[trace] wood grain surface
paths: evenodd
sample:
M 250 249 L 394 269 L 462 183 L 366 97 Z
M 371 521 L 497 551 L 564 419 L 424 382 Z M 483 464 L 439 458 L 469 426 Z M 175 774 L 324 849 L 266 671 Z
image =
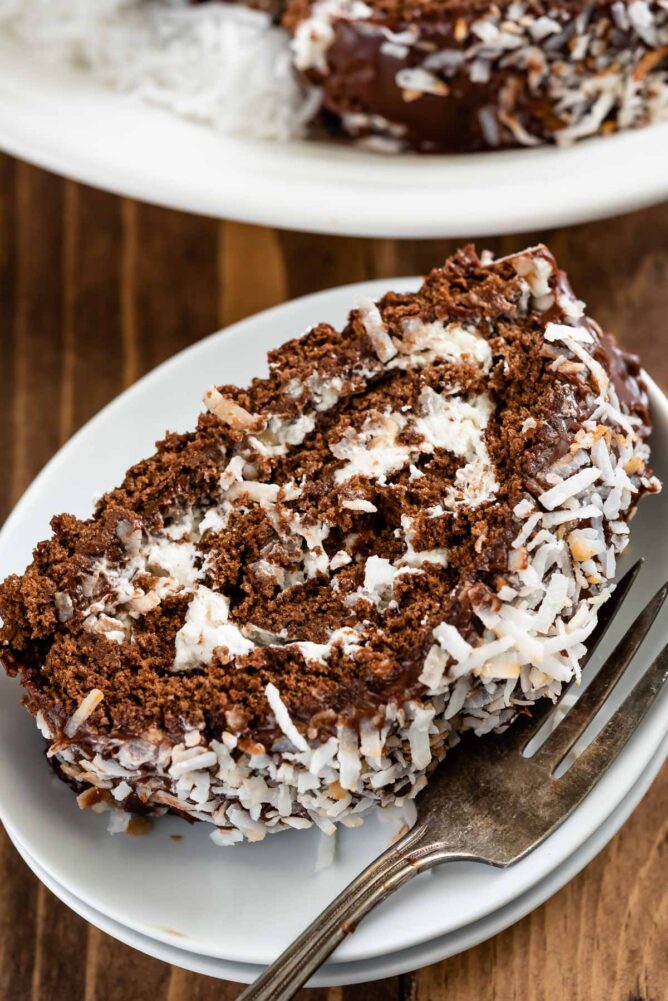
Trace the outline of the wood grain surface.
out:
M 330 238 L 203 219 L 144 205 L 81 186 L 0 155 L 0 522 L 53 452 L 112 397 L 160 361 L 220 327 L 286 299 L 347 282 L 427 271 L 455 247 L 455 240 L 403 241 Z M 604 852 L 549 902 L 495 939 L 448 961 L 390 980 L 347 988 L 303 991 L 300 1001 L 664 1001 L 668 998 L 668 771 L 666 767 L 639 808 Z M 233 1001 L 240 988 L 170 967 L 124 946 L 79 919 L 36 880 L 3 833 L 0 837 L 0 1001 Z M 583 226 L 476 242 L 497 252 L 513 251 L 540 238 L 549 243 L 593 314 L 629 348 L 640 352 L 647 368 L 665 389 L 668 385 L 668 204 L 627 216 Z

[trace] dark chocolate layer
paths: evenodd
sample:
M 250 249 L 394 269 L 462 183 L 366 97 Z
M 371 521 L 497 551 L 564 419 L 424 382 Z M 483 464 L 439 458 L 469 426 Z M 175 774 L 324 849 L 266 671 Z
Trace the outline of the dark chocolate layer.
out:
M 423 152 L 459 152 L 533 145 L 548 141 L 568 143 L 582 137 L 647 123 L 661 116 L 660 105 L 668 100 L 668 12 L 657 3 L 637 5 L 602 0 L 589 4 L 559 0 L 526 0 L 496 4 L 423 2 L 414 4 L 378 0 L 367 5 L 366 11 L 347 0 L 340 3 L 294 0 L 288 4 L 284 23 L 297 34 L 296 64 L 308 80 L 323 88 L 323 108 L 337 116 L 344 131 L 363 138 L 378 137 L 392 141 L 397 149 L 408 147 Z

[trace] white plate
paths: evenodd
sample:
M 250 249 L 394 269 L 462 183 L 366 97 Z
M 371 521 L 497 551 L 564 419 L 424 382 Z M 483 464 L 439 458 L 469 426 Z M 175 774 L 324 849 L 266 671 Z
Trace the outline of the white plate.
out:
M 595 138 L 562 151 L 551 147 L 471 155 L 382 157 L 343 144 L 312 142 L 266 143 L 226 137 L 104 88 L 85 72 L 41 64 L 28 50 L 0 36 L 0 148 L 67 176 L 122 194 L 184 210 L 292 229 L 382 237 L 476 236 L 509 233 L 570 224 L 628 211 L 663 200 L 668 196 L 668 123 L 601 139 Z
M 204 825 L 189 827 L 173 817 L 161 820 L 147 838 L 108 837 L 105 817 L 78 811 L 73 795 L 47 769 L 40 753 L 41 739 L 18 703 L 17 685 L 5 678 L 0 681 L 0 814 L 41 867 L 86 904 L 141 933 L 187 950 L 240 962 L 262 964 L 270 961 L 387 842 L 388 830 L 373 819 L 360 830 L 342 830 L 336 864 L 315 876 L 313 870 L 318 832 L 288 832 L 257 845 L 241 844 L 228 851 L 212 845 Z M 92 495 L 115 484 L 128 464 L 149 451 L 152 441 L 168 426 L 181 430 L 193 422 L 202 387 L 212 381 L 242 383 L 265 369 L 265 352 L 321 319 L 340 325 L 350 306 L 362 296 L 378 297 L 390 284 L 398 290 L 416 285 L 416 278 L 342 287 L 277 307 L 197 344 L 150 374 L 99 414 L 52 461 L 25 494 L 0 534 L 0 575 L 24 568 L 33 544 L 47 533 L 49 516 L 57 509 L 84 515 L 90 510 Z M 668 730 L 668 695 L 667 691 L 606 775 L 581 806 L 544 845 L 509 871 L 497 871 L 472 864 L 458 863 L 404 887 L 343 944 L 334 961 L 349 962 L 383 955 L 453 932 L 501 908 L 531 888 L 571 856 L 622 801 L 640 779 Z M 668 551 L 666 494 L 645 501 L 632 533 L 631 557 L 644 552 L 649 559 L 633 593 L 643 603 L 662 581 Z M 668 401 L 651 385 L 655 419 L 655 462 L 665 475 L 668 450 Z M 636 675 L 660 645 L 662 627 L 655 628 L 635 666 Z M 621 617 L 616 631 L 632 616 L 631 607 Z M 176 832 L 184 837 L 176 843 L 168 836 Z
M 636 785 L 622 803 L 574 854 L 537 885 L 505 907 L 484 918 L 449 935 L 439 937 L 414 947 L 357 963 L 328 963 L 308 983 L 314 987 L 335 987 L 396 976 L 448 958 L 477 945 L 515 923 L 558 891 L 600 852 L 619 829 L 644 796 L 668 755 L 668 737 Z M 12 830 L 8 829 L 8 834 L 26 863 L 51 891 L 83 918 L 118 940 L 153 957 L 200 974 L 241 983 L 250 983 L 260 975 L 262 967 L 232 962 L 187 952 L 139 934 L 95 911 L 70 893 L 43 870 L 22 845 Z

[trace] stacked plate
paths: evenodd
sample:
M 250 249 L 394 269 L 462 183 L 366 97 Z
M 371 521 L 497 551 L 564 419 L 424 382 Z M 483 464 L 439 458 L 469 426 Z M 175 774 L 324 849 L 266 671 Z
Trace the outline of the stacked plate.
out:
M 0 32 L 0 147 L 23 159 L 106 190 L 192 212 L 291 229 L 369 237 L 418 237 L 473 236 L 533 231 L 614 215 L 659 202 L 668 197 L 668 122 L 579 142 L 570 148 L 538 147 L 479 154 L 382 156 L 344 144 L 317 141 L 267 142 L 226 135 L 102 86 L 89 72 L 38 60 L 30 46 L 17 44 Z
M 4 677 L 0 682 L 0 817 L 27 863 L 54 893 L 85 918 L 127 944 L 179 966 L 231 980 L 249 981 L 392 839 L 392 826 L 374 817 L 360 829 L 340 832 L 333 865 L 316 873 L 319 832 L 295 831 L 258 843 L 219 849 L 210 841 L 205 825 L 188 826 L 174 818 L 162 818 L 145 837 L 108 836 L 105 816 L 79 811 L 73 795 L 45 766 L 40 737 L 19 702 L 18 686 Z M 608 842 L 643 796 L 668 753 L 668 691 L 664 693 L 620 756 L 580 808 L 535 852 L 506 872 L 468 863 L 453 864 L 416 878 L 370 916 L 313 981 L 328 986 L 395 975 L 464 950 L 503 929 L 544 901 L 576 873 Z M 49 517 L 58 510 L 89 514 L 94 496 L 117 482 L 127 466 L 149 452 L 166 427 L 182 431 L 194 422 L 202 388 L 212 380 L 244 383 L 265 369 L 265 352 L 320 320 L 341 324 L 350 306 L 363 296 L 379 297 L 388 281 L 339 288 L 278 307 L 203 341 L 159 368 L 105 409 L 53 459 L 25 495 L 0 534 L 0 576 L 24 568 L 34 544 L 48 532 Z M 626 561 L 645 555 L 645 566 L 602 651 L 602 656 L 662 581 L 668 547 L 664 526 L 668 515 L 667 496 L 646 500 L 634 525 L 632 550 Z M 660 647 L 667 623 L 665 615 L 656 625 L 607 711 L 592 727 L 601 726 Z M 654 452 L 657 462 L 668 453 L 668 402 L 650 382 L 656 431 Z M 392 281 L 396 289 L 415 287 L 417 278 Z M 667 468 L 656 470 L 665 479 Z

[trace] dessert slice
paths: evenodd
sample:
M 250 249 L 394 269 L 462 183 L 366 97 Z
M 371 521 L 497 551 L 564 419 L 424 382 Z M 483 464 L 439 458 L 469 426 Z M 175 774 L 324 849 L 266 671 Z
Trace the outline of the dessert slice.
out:
M 48 742 L 48 758 L 78 793 L 79 806 L 112 811 L 111 830 L 124 829 L 132 812 L 175 813 L 214 824 L 213 839 L 221 845 L 315 823 L 328 834 L 338 822 L 355 827 L 373 805 L 407 804 L 461 733 L 502 730 L 539 698 L 554 698 L 574 676 L 628 538 L 628 521 L 641 494 L 659 489 L 647 466 L 650 422 L 639 366 L 587 317 L 547 248 L 540 246 L 494 262 L 465 248 L 428 276 L 419 291 L 360 303 L 341 332 L 324 323 L 269 355 L 270 373 L 247 387 L 211 386 L 196 431 L 165 437 L 154 455 L 130 469 L 122 485 L 102 498 L 91 520 L 56 516 L 51 539 L 38 545 L 29 569 L 0 585 L 0 655 L 9 674 L 20 674 L 27 706 Z
M 307 81 L 323 88 L 323 107 L 335 115 L 345 131 L 390 152 L 406 147 L 424 151 L 471 151 L 554 141 L 564 144 L 587 136 L 645 124 L 665 117 L 668 106 L 668 8 L 662 0 L 596 0 L 555 0 L 551 4 L 522 0 L 504 0 L 494 3 L 467 0 L 288 0 L 284 22 L 293 32 L 294 62 Z

